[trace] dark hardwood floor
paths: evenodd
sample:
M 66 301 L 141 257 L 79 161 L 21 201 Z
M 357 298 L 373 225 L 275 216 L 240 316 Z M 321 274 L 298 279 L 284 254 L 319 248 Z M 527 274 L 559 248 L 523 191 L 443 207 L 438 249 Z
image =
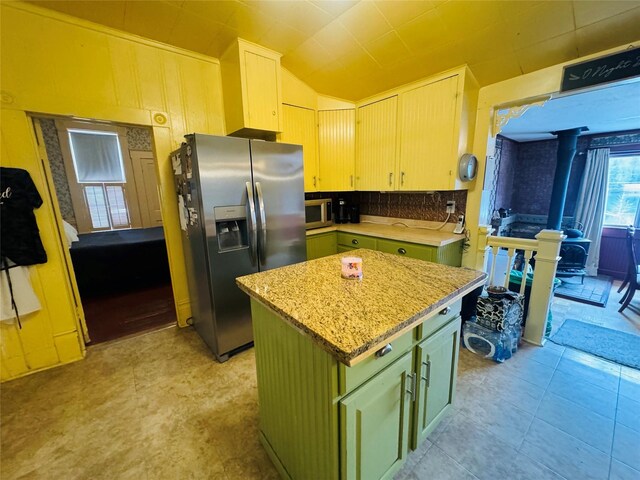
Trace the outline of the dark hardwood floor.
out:
M 102 294 L 84 295 L 82 301 L 87 325 L 91 341 L 89 345 L 95 344 L 173 324 L 176 322 L 176 317 L 172 289 L 171 285 L 162 285 L 158 286 L 151 286 L 123 292 L 110 292 Z

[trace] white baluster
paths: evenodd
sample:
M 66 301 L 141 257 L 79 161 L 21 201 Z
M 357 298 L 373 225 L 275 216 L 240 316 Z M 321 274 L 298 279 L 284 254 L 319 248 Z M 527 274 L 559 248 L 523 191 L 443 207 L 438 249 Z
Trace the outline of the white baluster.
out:
M 497 255 L 499 251 L 499 247 L 497 246 L 493 246 L 492 249 L 492 256 L 493 254 L 492 262 L 489 279 L 488 285 L 490 286 L 493 285 L 493 282 L 495 274 L 496 263 L 497 259 Z
M 523 272 L 521 284 L 519 293 L 523 296 L 525 292 L 527 275 L 530 260 L 532 257 L 533 252 L 530 250 L 525 250 L 524 254 L 523 265 Z
M 508 260 L 507 265 L 506 274 L 504 282 L 504 287 L 508 289 L 510 276 L 513 266 L 512 262 L 515 252 L 515 248 L 509 248 L 508 251 Z

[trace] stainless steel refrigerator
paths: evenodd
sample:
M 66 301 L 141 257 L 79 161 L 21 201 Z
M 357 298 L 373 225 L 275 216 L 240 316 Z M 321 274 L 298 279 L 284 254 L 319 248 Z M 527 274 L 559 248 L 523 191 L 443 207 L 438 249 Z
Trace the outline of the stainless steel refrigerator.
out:
M 306 248 L 302 151 L 301 146 L 255 140 L 190 133 L 179 150 L 172 153 L 171 159 L 175 175 L 181 226 L 192 312 L 193 325 L 220 362 L 225 361 L 233 351 L 252 342 L 252 332 L 249 299 L 236 285 L 235 278 L 252 273 L 272 269 L 306 260 Z

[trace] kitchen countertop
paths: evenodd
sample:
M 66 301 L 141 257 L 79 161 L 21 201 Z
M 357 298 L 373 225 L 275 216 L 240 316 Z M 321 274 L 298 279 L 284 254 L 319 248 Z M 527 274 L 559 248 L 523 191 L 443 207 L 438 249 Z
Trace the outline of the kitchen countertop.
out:
M 358 249 L 350 253 L 363 259 L 363 280 L 345 280 L 340 276 L 343 253 L 237 278 L 236 282 L 243 291 L 273 309 L 285 320 L 309 336 L 324 349 L 344 364 L 352 366 L 389 342 L 422 322 L 425 315 L 438 310 L 484 283 L 486 279 L 485 273 L 463 268 L 452 267 L 365 249 Z
M 465 235 L 455 234 L 449 231 L 430 230 L 416 227 L 386 224 L 380 223 L 367 223 L 353 224 L 336 224 L 332 226 L 308 230 L 305 235 L 310 236 L 335 231 L 371 236 L 388 239 L 438 247 L 463 240 Z

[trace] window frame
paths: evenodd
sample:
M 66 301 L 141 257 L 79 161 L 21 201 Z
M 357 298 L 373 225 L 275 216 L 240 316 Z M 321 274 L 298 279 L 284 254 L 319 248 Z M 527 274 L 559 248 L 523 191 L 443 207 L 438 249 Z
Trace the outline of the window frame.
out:
M 640 156 L 640 145 L 627 145 L 623 146 L 612 147 L 610 150 L 609 161 L 609 170 L 607 173 L 607 197 L 604 201 L 608 202 L 609 178 L 611 166 L 611 161 L 616 158 L 627 157 Z M 604 221 L 607 214 L 607 205 L 605 202 L 605 208 L 603 214 L 603 228 L 611 228 L 626 229 L 629 225 L 615 224 L 609 224 Z M 638 223 L 640 222 L 638 211 L 640 208 L 640 201 L 636 209 L 636 213 L 632 223 L 634 227 L 639 227 Z
M 143 227 L 142 223 L 133 167 L 126 136 L 126 128 L 116 125 L 57 119 L 56 124 L 60 145 L 62 150 L 67 180 L 77 225 L 78 233 L 88 233 L 101 231 L 120 230 Z M 98 133 L 102 132 L 115 133 L 118 139 L 125 178 L 125 183 L 104 182 L 78 183 L 69 136 L 69 130 L 75 131 L 80 130 Z M 99 185 L 105 186 L 115 185 L 122 186 L 129 217 L 129 225 L 125 227 L 113 227 L 113 223 L 109 213 L 109 227 L 99 228 L 94 228 L 86 198 L 84 188 L 88 186 L 96 186 Z M 105 196 L 106 201 L 108 206 L 108 200 Z

